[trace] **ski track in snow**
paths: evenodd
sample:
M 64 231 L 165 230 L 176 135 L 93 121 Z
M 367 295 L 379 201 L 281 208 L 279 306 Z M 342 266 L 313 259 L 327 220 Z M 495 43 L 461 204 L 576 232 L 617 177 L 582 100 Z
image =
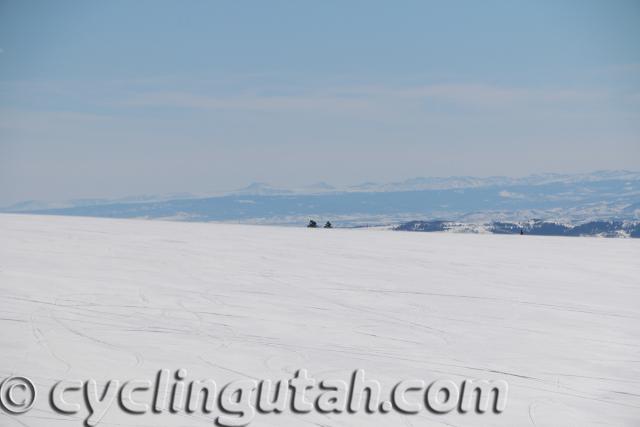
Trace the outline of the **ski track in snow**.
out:
M 214 378 L 219 386 L 233 380 L 289 378 L 302 367 L 317 379 L 346 379 L 358 367 L 383 384 L 383 400 L 393 385 L 402 379 L 505 379 L 510 387 L 506 412 L 498 414 L 374 414 L 257 415 L 251 426 L 602 426 L 638 426 L 640 413 L 640 240 L 428 233 L 401 233 L 384 230 L 311 230 L 300 228 L 1 214 L 0 219 L 0 307 L 2 376 L 23 375 L 32 379 L 40 391 L 36 407 L 24 416 L 8 416 L 0 410 L 0 426 L 81 426 L 86 413 L 65 417 L 48 408 L 46 392 L 59 379 L 96 379 L 100 385 L 109 380 L 154 379 L 158 369 L 188 369 L 188 379 Z M 213 416 L 177 414 L 134 416 L 111 410 L 100 426 L 213 426 Z

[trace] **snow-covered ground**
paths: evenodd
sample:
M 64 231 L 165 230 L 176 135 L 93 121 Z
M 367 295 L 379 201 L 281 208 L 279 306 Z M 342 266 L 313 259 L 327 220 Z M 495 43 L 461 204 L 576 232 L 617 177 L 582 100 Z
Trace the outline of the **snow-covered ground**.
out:
M 361 367 L 387 389 L 402 379 L 502 379 L 509 383 L 508 403 L 504 413 L 436 415 L 425 410 L 416 415 L 386 414 L 257 414 L 251 426 L 597 426 L 638 426 L 640 414 L 640 240 L 428 233 L 401 233 L 382 230 L 335 230 L 43 216 L 0 215 L 0 380 L 13 374 L 32 378 L 40 392 L 35 407 L 26 414 L 11 417 L 0 409 L 0 426 L 81 426 L 85 411 L 69 417 L 50 410 L 46 392 L 58 379 L 96 379 L 100 385 L 110 379 L 153 379 L 158 369 L 186 368 L 190 379 L 214 378 L 219 384 L 239 379 L 278 379 L 304 367 L 316 379 L 348 378 L 352 371 Z M 212 426 L 215 414 L 128 415 L 113 407 L 99 425 L 112 426 Z

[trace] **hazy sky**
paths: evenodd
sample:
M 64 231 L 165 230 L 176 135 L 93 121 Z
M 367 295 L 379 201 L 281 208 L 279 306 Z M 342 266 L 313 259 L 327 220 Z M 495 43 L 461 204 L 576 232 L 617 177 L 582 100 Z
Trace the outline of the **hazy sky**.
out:
M 400 180 L 417 176 L 481 175 L 519 175 L 542 172 L 575 172 L 602 169 L 640 169 L 640 1 L 334 1 L 46 1 L 0 0 L 0 206 L 26 199 L 56 200 L 83 197 L 113 197 L 144 193 L 199 192 L 233 189 L 257 180 L 283 186 L 296 186 L 321 181 L 339 185 L 370 181 Z

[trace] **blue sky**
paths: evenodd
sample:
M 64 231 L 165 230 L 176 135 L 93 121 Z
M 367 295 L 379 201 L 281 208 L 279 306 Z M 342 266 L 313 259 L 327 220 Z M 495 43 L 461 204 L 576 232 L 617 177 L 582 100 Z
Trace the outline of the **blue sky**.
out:
M 388 181 L 420 176 L 478 175 L 520 175 L 543 172 L 579 172 L 598 169 L 639 169 L 640 149 L 640 2 L 636 1 L 405 1 L 401 2 L 221 1 L 67 1 L 45 2 L 0 0 L 0 205 L 27 199 L 60 199 L 184 191 L 201 192 L 234 189 L 258 180 L 291 187 L 324 180 L 337 186 L 365 181 Z

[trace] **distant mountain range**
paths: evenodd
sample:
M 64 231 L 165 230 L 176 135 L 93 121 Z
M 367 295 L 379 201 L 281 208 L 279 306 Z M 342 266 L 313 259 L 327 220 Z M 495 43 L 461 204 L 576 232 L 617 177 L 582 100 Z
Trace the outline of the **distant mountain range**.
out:
M 34 201 L 25 202 L 5 208 L 2 212 L 15 212 L 106 217 L 166 219 L 192 221 L 218 221 L 283 224 L 303 224 L 310 218 L 329 220 L 339 226 L 394 224 L 415 220 L 429 221 L 444 220 L 476 224 L 493 222 L 526 221 L 536 218 L 568 224 L 574 224 L 602 220 L 630 221 L 640 219 L 640 173 L 627 171 L 598 171 L 584 174 L 540 174 L 520 178 L 500 177 L 478 178 L 474 177 L 418 178 L 388 184 L 370 183 L 340 188 L 322 182 L 301 188 L 282 189 L 263 183 L 254 183 L 240 190 L 210 195 L 197 195 L 186 193 L 162 195 L 149 195 L 119 199 L 88 199 L 49 203 Z

